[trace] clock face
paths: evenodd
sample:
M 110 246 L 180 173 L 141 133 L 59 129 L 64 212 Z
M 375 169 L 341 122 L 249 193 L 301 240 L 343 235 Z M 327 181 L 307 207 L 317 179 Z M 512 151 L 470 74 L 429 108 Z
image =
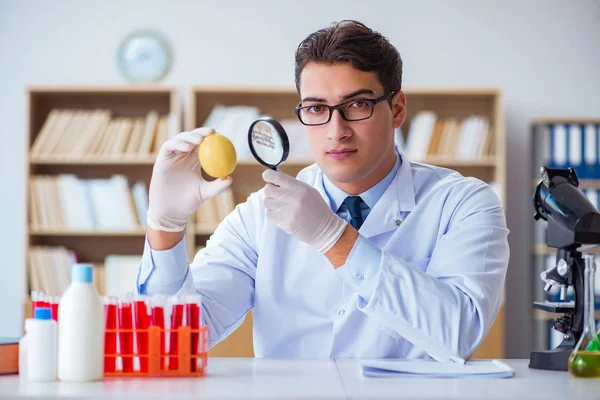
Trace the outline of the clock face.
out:
M 171 55 L 167 43 L 156 34 L 151 32 L 138 32 L 126 38 L 120 47 L 117 55 L 119 66 L 123 74 L 129 79 L 135 81 L 144 81 L 149 82 L 156 81 L 164 77 L 170 68 L 171 60 Z

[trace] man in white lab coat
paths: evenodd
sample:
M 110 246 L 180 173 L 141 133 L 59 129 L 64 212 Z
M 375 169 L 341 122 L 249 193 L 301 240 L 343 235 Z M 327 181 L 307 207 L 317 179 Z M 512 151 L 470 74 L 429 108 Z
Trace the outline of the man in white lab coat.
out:
M 274 358 L 383 357 L 457 359 L 470 357 L 481 343 L 495 319 L 500 306 L 509 254 L 504 212 L 498 197 L 487 184 L 446 169 L 412 162 L 394 144 L 394 129 L 402 125 L 406 114 L 406 97 L 401 90 L 402 62 L 399 53 L 382 35 L 355 21 L 343 21 L 310 34 L 296 49 L 296 85 L 301 100 L 296 113 L 303 124 L 316 163 L 300 172 L 296 178 L 271 170 L 264 171 L 265 186 L 227 216 L 190 265 L 186 256 L 184 231 L 188 217 L 207 199 L 222 192 L 232 180 L 203 181 L 195 148 L 212 130 L 209 126 L 180 134 L 162 145 L 150 183 L 147 238 L 137 283 L 139 292 L 151 294 L 199 293 L 202 297 L 202 321 L 209 326 L 209 346 L 216 344 L 239 326 L 248 311 L 254 310 L 254 355 Z

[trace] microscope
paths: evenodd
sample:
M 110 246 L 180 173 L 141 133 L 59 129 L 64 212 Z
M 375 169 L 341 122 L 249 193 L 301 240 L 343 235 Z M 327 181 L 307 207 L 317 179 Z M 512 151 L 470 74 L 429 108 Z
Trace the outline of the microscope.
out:
M 541 167 L 542 180 L 534 190 L 533 200 L 535 211 L 534 219 L 547 221 L 546 241 L 548 246 L 557 249 L 556 266 L 541 273 L 541 278 L 545 283 L 544 291 L 548 291 L 555 285 L 561 288 L 560 299 L 565 300 L 568 287 L 574 287 L 574 302 L 534 302 L 534 308 L 563 315 L 551 320 L 552 328 L 564 334 L 562 343 L 552 350 L 531 352 L 529 367 L 535 369 L 568 371 L 568 358 L 582 334 L 584 321 L 584 284 L 583 280 L 584 262 L 582 255 L 583 246 L 600 244 L 600 215 L 596 209 L 578 188 L 579 181 L 573 168 L 566 169 Z

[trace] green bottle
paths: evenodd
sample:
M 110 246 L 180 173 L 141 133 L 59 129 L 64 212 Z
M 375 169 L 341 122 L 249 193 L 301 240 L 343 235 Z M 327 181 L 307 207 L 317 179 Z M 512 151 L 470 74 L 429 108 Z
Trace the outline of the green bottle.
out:
M 594 257 L 590 255 L 585 255 L 584 286 L 584 329 L 582 335 L 569 358 L 568 367 L 570 374 L 575 377 L 582 378 L 600 378 L 600 341 L 597 336 L 594 321 L 594 282 L 595 268 Z

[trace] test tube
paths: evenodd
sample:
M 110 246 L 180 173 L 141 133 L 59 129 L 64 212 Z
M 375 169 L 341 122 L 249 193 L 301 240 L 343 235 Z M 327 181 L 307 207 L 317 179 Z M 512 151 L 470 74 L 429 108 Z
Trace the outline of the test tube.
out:
M 133 372 L 134 368 L 133 367 L 134 356 L 133 351 L 133 325 L 132 304 L 129 296 L 119 298 L 118 312 L 119 338 L 123 368 L 123 372 Z
M 40 295 L 41 293 L 38 291 L 32 291 L 31 296 L 32 303 L 31 312 L 31 318 L 34 318 L 35 314 L 35 309 L 39 307 Z
M 113 296 L 106 296 L 104 298 L 106 322 L 105 323 L 105 339 L 104 372 L 115 372 L 116 370 L 117 337 L 117 311 L 118 299 Z
M 157 295 L 152 297 L 151 301 L 152 313 L 152 325 L 160 328 L 160 368 L 165 370 L 166 366 L 166 358 L 164 357 L 166 345 L 165 340 L 165 311 L 166 297 L 161 295 Z
M 183 325 L 184 309 L 184 305 L 181 299 L 177 296 L 172 296 L 171 300 L 172 308 L 171 314 L 170 333 L 170 339 L 169 352 L 170 356 L 169 361 L 169 370 L 178 370 L 178 357 L 179 351 L 178 334 L 177 329 Z
M 50 301 L 52 317 L 55 321 L 59 322 L 58 321 L 58 308 L 60 300 L 60 298 L 59 296 L 55 296 L 51 298 L 51 303 Z
M 192 372 L 196 372 L 199 359 L 200 350 L 199 346 L 200 312 L 201 298 L 198 294 L 186 296 L 186 319 L 187 325 L 189 325 L 191 329 L 191 355 L 192 355 L 190 368 Z
M 45 293 L 44 292 L 40 292 L 40 296 L 38 300 L 38 307 L 50 308 L 49 296 Z
M 150 325 L 150 317 L 148 314 L 147 300 L 146 296 L 135 296 L 133 307 L 134 315 L 134 325 L 137 347 L 137 351 L 140 364 L 140 372 L 148 372 L 148 329 Z

